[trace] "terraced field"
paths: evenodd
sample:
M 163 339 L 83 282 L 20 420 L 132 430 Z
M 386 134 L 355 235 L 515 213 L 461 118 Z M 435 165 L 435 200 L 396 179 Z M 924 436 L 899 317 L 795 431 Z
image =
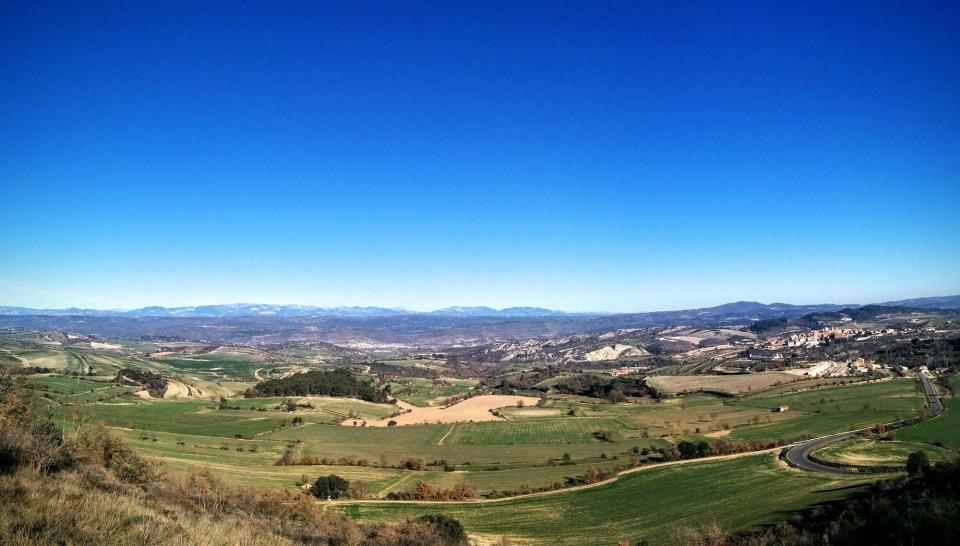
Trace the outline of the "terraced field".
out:
M 7 356 L 19 361 L 19 365 L 50 369 L 68 373 L 85 373 L 84 362 L 80 356 L 74 351 L 50 349 L 7 347 Z
M 235 380 L 252 382 L 256 381 L 255 373 L 256 369 L 264 369 L 265 372 L 278 364 L 269 365 L 264 363 L 262 358 L 254 354 L 228 352 L 220 353 L 214 352 L 203 354 L 188 358 L 178 358 L 166 357 L 150 359 L 153 362 L 168 367 L 175 372 L 192 375 L 210 380 L 225 378 Z

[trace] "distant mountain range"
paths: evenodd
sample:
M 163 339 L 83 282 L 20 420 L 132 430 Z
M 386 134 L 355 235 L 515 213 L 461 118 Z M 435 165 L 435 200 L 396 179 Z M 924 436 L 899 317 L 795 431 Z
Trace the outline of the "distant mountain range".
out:
M 826 316 L 852 310 L 872 311 L 867 306 L 846 304 L 800 305 L 781 303 L 766 304 L 743 301 L 706 308 L 626 314 L 577 314 L 523 307 L 498 310 L 486 307 L 455 307 L 429 312 L 420 312 L 372 307 L 339 307 L 333 308 L 244 304 L 174 308 L 151 307 L 129 311 L 106 311 L 83 309 L 42 310 L 14 307 L 0 307 L 0 328 L 25 328 L 37 330 L 56 330 L 110 338 L 153 336 L 253 345 L 262 345 L 293 342 L 321 342 L 363 349 L 378 347 L 469 347 L 491 342 L 567 336 L 625 329 L 672 326 L 715 327 L 746 325 L 769 319 L 794 319 L 808 315 Z M 960 295 L 883 303 L 885 310 L 948 309 L 960 309 Z
M 452 307 L 426 312 L 419 312 L 402 309 L 377 307 L 324 307 L 301 305 L 243 304 L 210 305 L 191 307 L 178 307 L 170 308 L 153 306 L 130 310 L 105 310 L 78 308 L 48 309 L 40 309 L 21 307 L 0 307 L 0 315 L 29 316 L 78 316 L 101 317 L 184 317 L 207 318 L 242 317 L 386 317 L 416 315 L 447 317 L 492 317 L 513 318 L 536 317 L 598 316 L 604 313 L 570 313 L 535 307 L 512 307 L 499 310 L 488 307 Z
M 410 316 L 521 319 L 542 318 L 573 318 L 623 316 L 643 316 L 656 319 L 677 320 L 722 318 L 726 321 L 736 318 L 762 318 L 781 315 L 796 316 L 813 312 L 827 312 L 862 306 L 857 304 L 835 304 L 797 305 L 785 303 L 762 304 L 757 302 L 741 301 L 707 308 L 643 313 L 572 313 L 537 307 L 511 307 L 498 310 L 490 307 L 452 307 L 426 312 L 419 312 L 402 309 L 377 307 L 324 307 L 301 305 L 242 304 L 212 305 L 170 308 L 155 306 L 131 310 L 104 310 L 75 308 L 55 309 L 38 309 L 22 307 L 0 307 L 0 315 L 15 316 L 151 317 L 227 318 L 232 317 L 307 317 L 362 318 Z M 960 309 L 960 295 L 883 302 L 878 305 L 930 309 Z

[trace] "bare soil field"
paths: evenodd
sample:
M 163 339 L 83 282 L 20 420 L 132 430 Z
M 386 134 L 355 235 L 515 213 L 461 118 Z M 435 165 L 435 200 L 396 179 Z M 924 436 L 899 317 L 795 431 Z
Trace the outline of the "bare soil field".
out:
M 90 344 L 91 348 L 97 350 L 95 349 L 116 350 L 122 350 L 123 346 L 116 344 L 91 341 Z
M 709 391 L 734 395 L 759 390 L 781 384 L 793 382 L 799 380 L 798 376 L 783 372 L 762 372 L 753 374 L 729 375 L 657 376 L 648 378 L 647 383 L 661 392 L 667 394 L 672 394 L 701 391 Z
M 470 398 L 447 408 L 439 407 L 418 407 L 399 401 L 397 406 L 409 412 L 391 418 L 374 421 L 367 421 L 367 426 L 380 427 L 388 426 L 388 422 L 392 420 L 398 425 L 435 424 L 447 424 L 467 422 L 492 421 L 502 420 L 502 418 L 492 414 L 490 410 L 504 407 L 515 406 L 520 402 L 525 406 L 535 406 L 540 399 L 534 397 L 499 395 L 484 395 Z M 353 427 L 355 419 L 348 419 L 341 424 Z

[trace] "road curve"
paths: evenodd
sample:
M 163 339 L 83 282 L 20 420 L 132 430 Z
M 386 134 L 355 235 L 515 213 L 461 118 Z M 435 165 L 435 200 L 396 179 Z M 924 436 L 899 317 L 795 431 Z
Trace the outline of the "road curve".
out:
M 841 475 L 860 474 L 860 472 L 848 469 L 832 467 L 818 463 L 810 459 L 810 454 L 823 446 L 846 439 L 860 433 L 866 429 L 857 430 L 816 438 L 798 443 L 789 448 L 784 456 L 790 465 L 804 470 L 818 472 Z M 937 415 L 943 411 L 943 405 L 927 372 L 919 372 L 919 377 L 933 415 Z
M 859 433 L 860 430 L 835 434 L 802 442 L 795 445 L 787 450 L 785 457 L 788 463 L 793 466 L 808 471 L 842 475 L 859 474 L 859 472 L 841 468 L 837 468 L 821 464 L 814 461 L 809 458 L 810 453 L 828 444 L 843 440 Z

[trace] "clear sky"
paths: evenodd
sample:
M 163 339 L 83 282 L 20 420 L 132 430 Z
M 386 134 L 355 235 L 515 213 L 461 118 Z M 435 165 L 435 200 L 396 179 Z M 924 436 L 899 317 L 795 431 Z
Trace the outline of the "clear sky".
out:
M 0 27 L 0 305 L 103 308 L 243 302 L 397 306 L 420 310 L 456 305 L 535 305 L 568 310 L 637 311 L 705 306 L 736 300 L 852 303 L 960 293 L 960 5 L 955 2 L 548 2 L 227 2 L 200 7 L 194 2 L 6 2 Z

